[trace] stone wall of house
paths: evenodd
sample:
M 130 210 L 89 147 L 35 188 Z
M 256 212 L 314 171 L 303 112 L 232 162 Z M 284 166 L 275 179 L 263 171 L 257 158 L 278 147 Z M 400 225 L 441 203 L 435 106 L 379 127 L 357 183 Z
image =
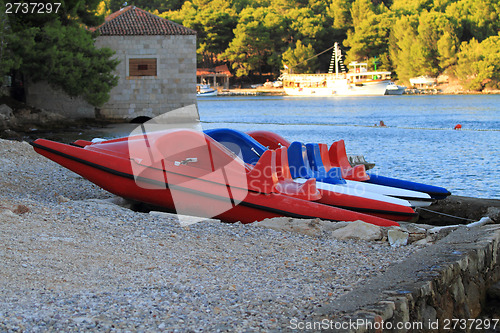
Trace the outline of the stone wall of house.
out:
M 144 116 L 152 118 L 169 111 L 190 105 L 196 104 L 196 35 L 163 35 L 161 36 L 101 36 L 96 39 L 96 47 L 108 47 L 116 51 L 115 57 L 121 61 L 116 70 L 119 80 L 118 86 L 112 89 L 110 100 L 97 110 L 99 117 L 107 119 L 122 119 L 130 120 L 140 116 Z M 128 75 L 128 62 L 129 58 L 157 58 L 157 76 L 143 77 L 133 77 Z

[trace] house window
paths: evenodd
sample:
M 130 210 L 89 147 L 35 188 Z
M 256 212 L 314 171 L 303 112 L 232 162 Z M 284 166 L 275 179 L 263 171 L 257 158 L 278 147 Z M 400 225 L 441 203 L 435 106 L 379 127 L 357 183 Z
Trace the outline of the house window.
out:
M 129 76 L 157 76 L 157 58 L 129 58 Z

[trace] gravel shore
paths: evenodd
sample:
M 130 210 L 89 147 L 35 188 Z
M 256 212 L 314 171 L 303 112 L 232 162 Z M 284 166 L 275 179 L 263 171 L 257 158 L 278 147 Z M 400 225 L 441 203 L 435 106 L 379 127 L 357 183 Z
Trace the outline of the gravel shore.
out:
M 0 141 L 0 331 L 118 331 L 176 331 L 181 332 L 214 331 L 286 331 L 292 319 L 307 320 L 312 318 L 316 309 L 351 290 L 368 278 L 374 277 L 418 249 L 415 245 L 391 248 L 387 242 L 339 240 L 324 236 L 314 237 L 248 225 L 207 222 L 181 227 L 176 220 L 159 215 L 135 212 L 117 205 L 117 198 L 70 171 L 35 153 L 30 145 L 24 142 Z

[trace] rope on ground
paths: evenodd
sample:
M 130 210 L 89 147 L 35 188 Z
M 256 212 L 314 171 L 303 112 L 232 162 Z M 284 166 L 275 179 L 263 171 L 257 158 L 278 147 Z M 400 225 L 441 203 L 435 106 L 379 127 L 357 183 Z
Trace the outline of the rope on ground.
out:
M 457 219 L 474 222 L 476 220 L 460 217 L 435 211 L 428 209 L 420 207 L 418 207 L 418 209 L 433 213 L 440 215 Z

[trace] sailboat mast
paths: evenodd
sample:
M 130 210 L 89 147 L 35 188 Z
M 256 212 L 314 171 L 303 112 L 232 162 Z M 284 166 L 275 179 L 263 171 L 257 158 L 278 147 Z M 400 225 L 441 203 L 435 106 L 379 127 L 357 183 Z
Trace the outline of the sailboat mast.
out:
M 335 44 L 334 50 L 335 58 L 335 72 L 337 77 L 339 73 L 338 63 L 340 62 L 338 62 L 340 54 L 340 51 L 338 47 L 338 43 L 336 41 Z
M 337 42 L 335 42 L 334 46 L 334 50 L 332 54 L 331 62 L 330 64 L 328 73 L 331 74 L 333 73 L 333 68 L 335 68 L 335 73 L 338 78 L 339 72 L 339 63 L 341 59 L 341 51 L 339 47 Z

